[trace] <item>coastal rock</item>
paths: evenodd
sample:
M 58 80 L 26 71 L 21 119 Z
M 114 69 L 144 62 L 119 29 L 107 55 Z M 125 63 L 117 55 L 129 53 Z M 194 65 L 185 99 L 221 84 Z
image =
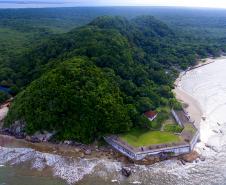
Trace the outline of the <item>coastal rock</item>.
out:
M 25 123 L 21 121 L 16 121 L 10 128 L 11 132 L 16 133 L 14 134 L 19 134 L 23 132 L 25 128 Z
M 149 165 L 150 163 L 150 161 L 146 159 L 143 159 L 142 162 L 143 165 Z
M 199 154 L 195 151 L 192 151 L 192 152 L 188 154 L 182 155 L 181 160 L 186 162 L 191 163 L 197 159 L 199 158 Z
M 76 148 L 74 149 L 76 153 L 81 151 L 81 149 L 80 148 Z
M 88 150 L 85 150 L 84 154 L 87 155 L 91 155 L 92 151 L 90 149 L 86 149 Z
M 40 143 L 41 142 L 37 137 L 31 136 L 30 141 L 30 142 L 35 143 Z
M 208 144 L 205 144 L 206 147 L 209 148 L 215 152 L 219 153 L 217 152 L 219 152 L 215 146 L 212 146 Z
M 182 165 L 186 165 L 186 162 L 184 160 L 180 160 Z
M 1 128 L 1 133 L 8 135 L 10 133 L 10 129 L 8 128 L 3 128 L 2 130 Z
M 73 143 L 74 146 L 81 146 L 83 144 L 75 141 Z
M 160 160 L 163 161 L 163 160 L 167 160 L 168 156 L 167 154 L 162 153 L 160 156 Z
M 15 138 L 18 139 L 24 139 L 25 137 L 25 135 L 21 134 L 19 135 L 15 135 Z
M 131 169 L 127 167 L 123 167 L 121 171 L 123 176 L 128 177 L 131 175 Z
M 52 138 L 55 133 L 53 132 L 54 133 L 50 133 L 46 131 L 42 132 L 44 133 L 37 132 L 30 138 L 31 142 L 47 142 Z
M 31 136 L 26 136 L 25 140 L 30 142 L 31 140 Z
M 11 125 L 10 128 L 7 129 L 8 134 L 14 136 L 19 139 L 22 139 L 26 137 L 25 128 L 25 122 L 23 121 L 15 121 L 14 124 Z
M 67 140 L 63 142 L 65 143 L 63 144 L 72 145 L 73 143 L 73 141 L 69 141 Z
M 41 142 L 44 140 L 44 135 L 39 132 L 37 132 L 31 137 L 35 138 Z
M 141 165 L 151 165 L 161 161 L 160 157 L 158 156 L 148 156 L 144 158 L 144 159 L 136 161 L 132 161 L 136 164 Z
M 214 130 L 211 130 L 215 133 L 218 134 L 218 131 Z
M 213 145 L 212 149 L 214 152 L 219 153 L 219 150 L 214 146 Z
M 121 162 L 125 164 L 126 163 L 128 163 L 128 158 L 125 156 L 121 156 L 117 158 L 117 161 Z
M 84 156 L 86 155 L 82 152 L 81 152 L 79 157 L 82 158 L 86 157 Z
M 205 161 L 206 158 L 203 156 L 199 156 L 200 161 Z
M 47 142 L 51 140 L 56 133 L 57 132 L 50 132 L 44 131 L 44 141 Z
M 119 181 L 117 180 L 111 180 L 112 183 L 117 183 Z

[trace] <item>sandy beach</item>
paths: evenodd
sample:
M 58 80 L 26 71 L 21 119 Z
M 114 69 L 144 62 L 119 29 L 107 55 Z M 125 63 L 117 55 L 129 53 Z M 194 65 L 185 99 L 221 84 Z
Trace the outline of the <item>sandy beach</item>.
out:
M 202 118 L 203 113 L 202 112 L 201 107 L 197 101 L 190 95 L 184 91 L 179 87 L 176 87 L 174 90 L 174 92 L 176 96 L 177 99 L 185 104 L 186 104 L 185 111 L 188 112 L 188 113 L 190 117 L 192 122 L 194 121 L 194 123 L 198 129 L 200 125 L 199 125 Z
M 188 71 L 191 72 L 191 71 L 204 66 L 211 64 L 215 62 L 215 59 L 213 58 L 204 58 L 206 59 L 202 59 L 197 62 L 197 65 L 191 68 L 186 71 L 181 72 L 179 76 L 176 80 L 174 84 L 175 85 L 175 89 L 173 91 L 177 99 L 181 102 L 186 105 L 184 108 L 185 110 L 189 115 L 191 119 L 192 122 L 193 120 L 196 126 L 196 127 L 200 129 L 200 123 L 203 118 L 203 111 L 201 106 L 199 102 L 194 97 L 184 90 L 183 89 L 181 86 L 181 82 L 182 78 Z M 225 59 L 226 57 L 224 56 L 222 56 L 216 59 Z
M 226 118 L 224 113 L 225 109 L 226 94 L 225 93 L 226 88 L 225 83 L 225 78 L 226 76 L 224 71 L 226 67 L 226 57 L 224 56 L 214 59 L 211 58 L 203 60 L 198 65 L 191 70 L 181 73 L 178 79 L 176 80 L 174 92 L 178 100 L 184 102 L 187 106 L 185 109 L 188 113 L 190 115 L 191 119 L 195 121 L 196 126 L 200 129 L 201 135 L 201 141 L 206 145 L 216 146 L 220 146 L 224 144 L 220 138 L 214 137 L 217 133 L 221 133 L 223 137 L 224 135 L 222 129 L 218 130 L 218 127 L 222 127 L 224 125 Z

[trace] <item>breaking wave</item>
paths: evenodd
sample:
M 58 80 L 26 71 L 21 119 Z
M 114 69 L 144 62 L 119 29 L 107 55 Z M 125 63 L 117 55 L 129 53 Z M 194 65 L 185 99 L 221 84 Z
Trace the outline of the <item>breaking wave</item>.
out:
M 115 162 L 111 166 L 106 164 L 108 163 L 103 160 L 93 159 L 87 159 L 75 158 L 65 157 L 57 155 L 45 153 L 38 152 L 32 149 L 24 148 L 10 148 L 0 147 L 0 166 L 7 165 L 18 165 L 24 163 L 29 163 L 31 168 L 38 170 L 42 170 L 46 168 L 51 168 L 53 175 L 60 178 L 66 180 L 70 185 L 84 178 L 85 175 L 91 174 L 98 165 L 105 166 L 105 172 L 120 169 L 119 164 Z

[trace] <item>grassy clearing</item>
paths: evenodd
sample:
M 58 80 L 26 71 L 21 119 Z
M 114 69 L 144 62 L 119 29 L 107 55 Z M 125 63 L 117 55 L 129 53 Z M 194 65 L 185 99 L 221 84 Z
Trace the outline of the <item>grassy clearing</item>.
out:
M 169 132 L 153 131 L 148 131 L 134 130 L 130 132 L 121 136 L 121 139 L 134 147 L 148 146 L 152 145 L 161 144 L 174 143 L 182 141 L 180 137 Z
M 167 132 L 180 133 L 182 132 L 183 128 L 181 127 L 177 124 L 166 124 L 165 126 L 164 124 L 164 129 L 163 130 Z
M 163 125 L 167 125 L 174 124 L 172 125 L 177 124 L 175 120 L 170 116 L 170 118 L 163 122 Z

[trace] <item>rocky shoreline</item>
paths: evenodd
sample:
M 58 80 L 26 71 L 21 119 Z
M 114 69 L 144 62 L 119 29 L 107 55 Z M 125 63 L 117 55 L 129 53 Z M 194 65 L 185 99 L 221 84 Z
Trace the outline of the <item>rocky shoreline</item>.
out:
M 15 137 L 11 136 L 4 135 L 0 135 L 0 147 L 13 148 L 28 148 L 38 152 L 52 154 L 62 157 L 66 159 L 72 159 L 81 161 L 86 160 L 92 160 L 94 159 L 102 161 L 102 160 L 114 162 L 119 162 L 121 167 L 120 168 L 121 170 L 117 172 L 126 178 L 137 173 L 132 170 L 136 166 L 134 165 L 147 166 L 152 165 L 159 162 L 167 160 L 173 160 L 178 161 L 181 165 L 185 165 L 189 163 L 197 162 L 206 160 L 196 152 L 194 151 L 188 154 L 183 155 L 176 157 L 160 158 L 157 156 L 151 156 L 139 161 L 133 161 L 125 156 L 119 153 L 114 150 L 109 146 L 102 146 L 98 147 L 97 145 L 93 145 L 87 146 L 82 145 L 78 146 L 77 144 L 73 143 L 57 143 L 59 144 L 47 142 L 33 143 L 24 139 L 16 139 Z
M 28 136 L 22 132 L 18 131 L 22 131 L 23 123 L 20 128 L 17 124 L 10 128 L 0 129 L 0 146 L 4 146 L 11 142 L 17 143 L 17 146 L 24 147 L 28 147 L 36 150 L 42 152 L 46 152 L 65 156 L 84 158 L 90 159 L 93 158 L 101 158 L 116 161 L 123 163 L 123 165 L 128 166 L 135 164 L 138 165 L 150 165 L 166 160 L 178 160 L 182 162 L 182 164 L 191 163 L 200 159 L 201 161 L 201 156 L 195 151 L 191 152 L 191 153 L 178 156 L 174 157 L 166 157 L 162 158 L 158 156 L 150 156 L 142 160 L 138 161 L 134 161 L 113 149 L 111 146 L 107 145 L 98 146 L 97 142 L 91 145 L 86 145 L 76 142 L 72 141 L 56 142 L 52 142 L 50 137 L 54 133 L 43 132 L 45 133 L 37 133 L 32 136 Z
M 125 176 L 129 176 L 130 173 L 128 169 L 126 173 L 124 167 L 128 168 L 132 165 L 136 164 L 137 165 L 150 165 L 166 160 L 179 160 L 184 165 L 187 163 L 191 163 L 199 159 L 202 161 L 204 160 L 198 153 L 194 151 L 188 154 L 183 155 L 175 157 L 166 157 L 162 158 L 158 156 L 150 156 L 142 160 L 138 161 L 134 161 L 130 159 L 122 154 L 116 151 L 108 145 L 104 145 L 98 146 L 98 142 L 91 145 L 84 145 L 84 144 L 72 141 L 68 141 L 58 142 L 51 139 L 55 133 L 46 132 L 40 133 L 42 132 L 37 132 L 32 136 L 27 135 L 25 132 L 25 122 L 21 121 L 17 121 L 9 128 L 0 128 L 0 146 L 5 147 L 9 145 L 16 147 L 22 147 L 31 148 L 37 151 L 45 153 L 56 154 L 64 156 L 71 157 L 90 159 L 95 158 L 102 159 L 106 159 L 114 161 L 121 162 L 123 166 L 121 173 Z M 4 109 L 6 107 L 2 106 L 0 110 Z M 6 115 L 5 112 L 4 110 L 4 115 Z

